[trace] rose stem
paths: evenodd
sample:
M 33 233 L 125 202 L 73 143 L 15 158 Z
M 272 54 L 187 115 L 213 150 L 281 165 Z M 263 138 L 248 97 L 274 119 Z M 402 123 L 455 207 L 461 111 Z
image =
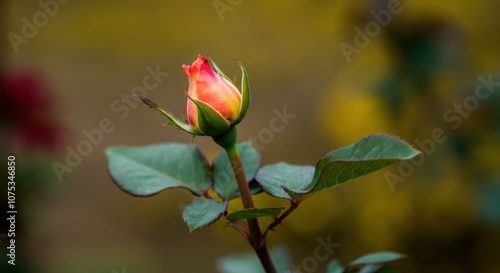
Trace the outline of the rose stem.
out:
M 234 141 L 231 145 L 220 146 L 224 148 L 229 158 L 237 183 L 243 205 L 245 209 L 254 208 L 253 200 L 246 177 L 239 152 Z M 276 269 L 275 269 L 266 246 L 264 238 L 262 237 L 262 233 L 259 226 L 257 218 L 252 218 L 247 220 L 252 241 L 252 246 L 267 273 L 276 273 Z

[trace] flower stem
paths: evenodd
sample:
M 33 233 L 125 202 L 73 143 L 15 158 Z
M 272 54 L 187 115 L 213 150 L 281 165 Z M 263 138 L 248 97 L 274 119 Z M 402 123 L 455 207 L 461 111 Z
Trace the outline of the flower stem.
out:
M 231 164 L 236 180 L 242 202 L 245 209 L 254 208 L 253 200 L 252 197 L 243 167 L 240 154 L 236 146 L 236 129 L 234 126 L 226 135 L 213 138 L 219 145 L 223 147 L 227 154 Z M 265 239 L 262 235 L 257 218 L 252 218 L 247 220 L 251 239 L 251 244 L 265 270 L 266 273 L 276 273 L 276 270 L 273 264 L 266 246 Z

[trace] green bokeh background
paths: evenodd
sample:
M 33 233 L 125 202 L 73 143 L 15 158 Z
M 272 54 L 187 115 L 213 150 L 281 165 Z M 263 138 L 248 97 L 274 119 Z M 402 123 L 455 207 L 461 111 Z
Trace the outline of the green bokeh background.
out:
M 390 23 L 347 60 L 339 46 L 343 43 L 354 45 L 357 27 L 363 30 L 374 18 L 372 12 L 387 7 L 386 1 L 224 1 L 238 4 L 222 14 L 218 14 L 212 1 L 70 1 L 59 9 L 27 44 L 20 44 L 18 54 L 14 50 L 7 35 L 11 32 L 21 35 L 24 15 L 31 21 L 35 13 L 42 10 L 37 1 L 8 1 L 2 3 L 4 70 L 13 71 L 29 68 L 48 83 L 56 99 L 58 121 L 66 129 L 66 137 L 56 152 L 28 151 L 15 147 L 6 148 L 16 154 L 20 165 L 35 164 L 40 171 L 32 171 L 18 182 L 29 186 L 17 199 L 22 202 L 23 236 L 17 247 L 19 255 L 38 273 L 81 272 L 169 272 L 215 272 L 216 259 L 234 251 L 248 251 L 248 247 L 237 234 L 220 223 L 190 234 L 180 217 L 181 208 L 193 199 L 185 190 L 171 190 L 149 198 L 134 198 L 120 191 L 108 178 L 103 148 L 113 145 L 143 145 L 162 142 L 191 142 L 191 137 L 173 128 L 161 127 L 166 119 L 135 101 L 122 121 L 110 106 L 141 83 L 148 65 L 170 73 L 148 96 L 173 113 L 184 114 L 186 97 L 178 90 L 189 86 L 181 65 L 193 62 L 198 54 L 209 55 L 229 77 L 240 74 L 235 58 L 244 64 L 251 79 L 252 101 L 246 120 L 239 125 L 240 141 L 254 139 L 260 146 L 264 165 L 282 160 L 295 164 L 313 164 L 328 151 L 353 142 L 369 133 L 388 133 L 400 136 L 412 143 L 430 138 L 435 127 L 443 130 L 448 138 L 425 157 L 424 162 L 391 189 L 386 178 L 387 170 L 398 175 L 398 167 L 389 168 L 321 194 L 307 201 L 269 237 L 269 246 L 286 245 L 297 266 L 313 254 L 318 238 L 330 238 L 341 245 L 331 256 L 345 262 L 372 251 L 392 250 L 408 254 L 410 259 L 397 263 L 407 272 L 499 272 L 498 252 L 500 240 L 500 91 L 498 87 L 453 130 L 454 123 L 443 119 L 443 113 L 473 94 L 481 76 L 500 80 L 499 2 L 493 0 L 471 1 L 398 0 L 402 12 L 392 15 Z M 59 182 L 50 165 L 55 161 L 64 163 L 68 146 L 74 148 L 85 138 L 81 130 L 94 130 L 105 117 L 116 127 L 78 165 Z M 263 142 L 261 133 L 275 115 L 273 109 L 282 110 L 296 115 L 284 129 Z M 211 160 L 220 149 L 207 138 L 194 139 Z M 286 204 L 260 194 L 255 201 L 260 206 Z M 317 272 L 321 272 L 328 262 L 319 262 Z

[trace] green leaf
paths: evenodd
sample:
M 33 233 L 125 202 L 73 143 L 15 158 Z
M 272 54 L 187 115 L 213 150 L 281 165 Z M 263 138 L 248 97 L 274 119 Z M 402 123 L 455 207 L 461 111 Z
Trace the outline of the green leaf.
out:
M 317 163 L 313 179 L 311 183 L 302 191 L 287 189 L 286 190 L 293 199 L 299 199 L 303 197 L 312 195 L 328 188 L 334 187 L 358 177 L 365 175 L 397 162 L 404 160 L 408 160 L 420 154 L 420 151 L 415 149 L 405 142 L 398 138 L 393 136 L 382 134 L 376 134 L 365 137 L 353 144 L 340 148 L 329 153 Z
M 188 226 L 191 232 L 199 228 L 207 226 L 215 222 L 223 214 L 227 207 L 227 202 L 220 203 L 212 199 L 200 199 L 192 202 L 184 208 L 183 215 L 183 220 Z
M 234 124 L 237 124 L 241 122 L 244 118 L 245 117 L 249 107 L 250 99 L 250 88 L 248 75 L 245 69 L 242 64 L 238 62 L 242 72 L 241 86 L 241 90 L 240 91 L 242 95 L 242 102 L 241 107 L 240 114 L 238 118 L 235 122 Z
M 344 269 L 342 265 L 338 261 L 334 260 L 335 261 L 330 262 L 327 267 L 326 272 L 327 273 L 343 273 L 344 271 Z
M 227 154 L 223 149 L 216 157 L 213 162 L 214 188 L 215 192 L 222 198 L 226 200 L 239 195 L 236 180 Z M 245 174 L 248 182 L 253 180 L 261 163 L 260 155 L 256 149 L 248 142 L 238 143 L 237 148 L 240 154 Z
M 351 266 L 367 264 L 371 264 L 384 263 L 395 261 L 407 257 L 404 255 L 399 253 L 386 251 L 387 252 L 379 252 L 368 254 L 357 259 L 351 262 L 350 265 Z
M 284 208 L 280 207 L 281 208 L 255 208 L 245 209 L 233 212 L 227 215 L 228 219 L 233 221 L 238 220 L 254 218 L 268 216 L 278 216 Z
M 284 188 L 299 192 L 303 190 L 311 183 L 314 173 L 314 166 L 306 166 L 292 165 L 284 162 L 280 162 L 275 164 L 262 167 L 258 172 L 256 176 L 256 180 L 267 193 L 273 196 L 287 199 L 291 199 L 289 195 L 285 192 Z
M 221 258 L 217 263 L 217 268 L 220 273 L 265 273 L 265 272 L 258 258 L 254 252 L 239 254 L 234 254 Z M 271 250 L 270 253 L 271 259 L 276 269 L 277 273 L 281 273 L 290 272 L 291 260 L 289 255 L 286 250 L 282 247 L 278 247 Z
M 210 173 L 210 169 L 207 161 L 197 146 L 190 144 L 169 143 L 167 144 L 159 144 L 140 147 L 109 147 L 105 151 L 108 161 L 108 167 L 110 175 L 119 187 L 126 192 L 136 196 L 149 196 L 168 188 L 181 187 L 189 190 L 196 195 L 201 195 L 208 190 L 211 184 Z

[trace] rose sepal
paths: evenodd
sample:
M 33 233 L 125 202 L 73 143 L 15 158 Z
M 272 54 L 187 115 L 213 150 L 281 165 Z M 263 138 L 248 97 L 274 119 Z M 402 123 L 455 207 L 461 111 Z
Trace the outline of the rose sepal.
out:
M 174 115 L 160 107 L 159 105 L 148 98 L 144 96 L 140 95 L 133 95 L 136 97 L 140 99 L 143 103 L 147 105 L 151 108 L 161 113 L 168 118 L 171 122 L 168 122 L 163 125 L 174 125 L 180 129 L 186 132 L 195 136 L 198 135 L 202 135 L 204 134 L 194 129 L 189 123 L 185 122 L 174 116 Z
M 235 83 L 235 81 L 231 80 L 217 65 L 210 57 L 207 57 L 208 60 L 210 65 L 215 71 L 216 73 L 224 78 L 234 85 Z
M 241 88 L 240 92 L 242 96 L 241 106 L 240 113 L 237 120 L 232 124 L 235 125 L 241 122 L 244 118 L 248 110 L 250 101 L 250 91 L 249 78 L 246 70 L 243 66 L 239 61 L 237 61 L 240 67 L 242 74 L 241 84 Z
M 228 130 L 231 124 L 221 115 L 214 109 L 209 105 L 202 101 L 193 98 L 184 90 L 182 90 L 187 97 L 196 105 L 197 109 L 198 125 L 202 135 L 209 136 L 213 136 L 221 134 Z

